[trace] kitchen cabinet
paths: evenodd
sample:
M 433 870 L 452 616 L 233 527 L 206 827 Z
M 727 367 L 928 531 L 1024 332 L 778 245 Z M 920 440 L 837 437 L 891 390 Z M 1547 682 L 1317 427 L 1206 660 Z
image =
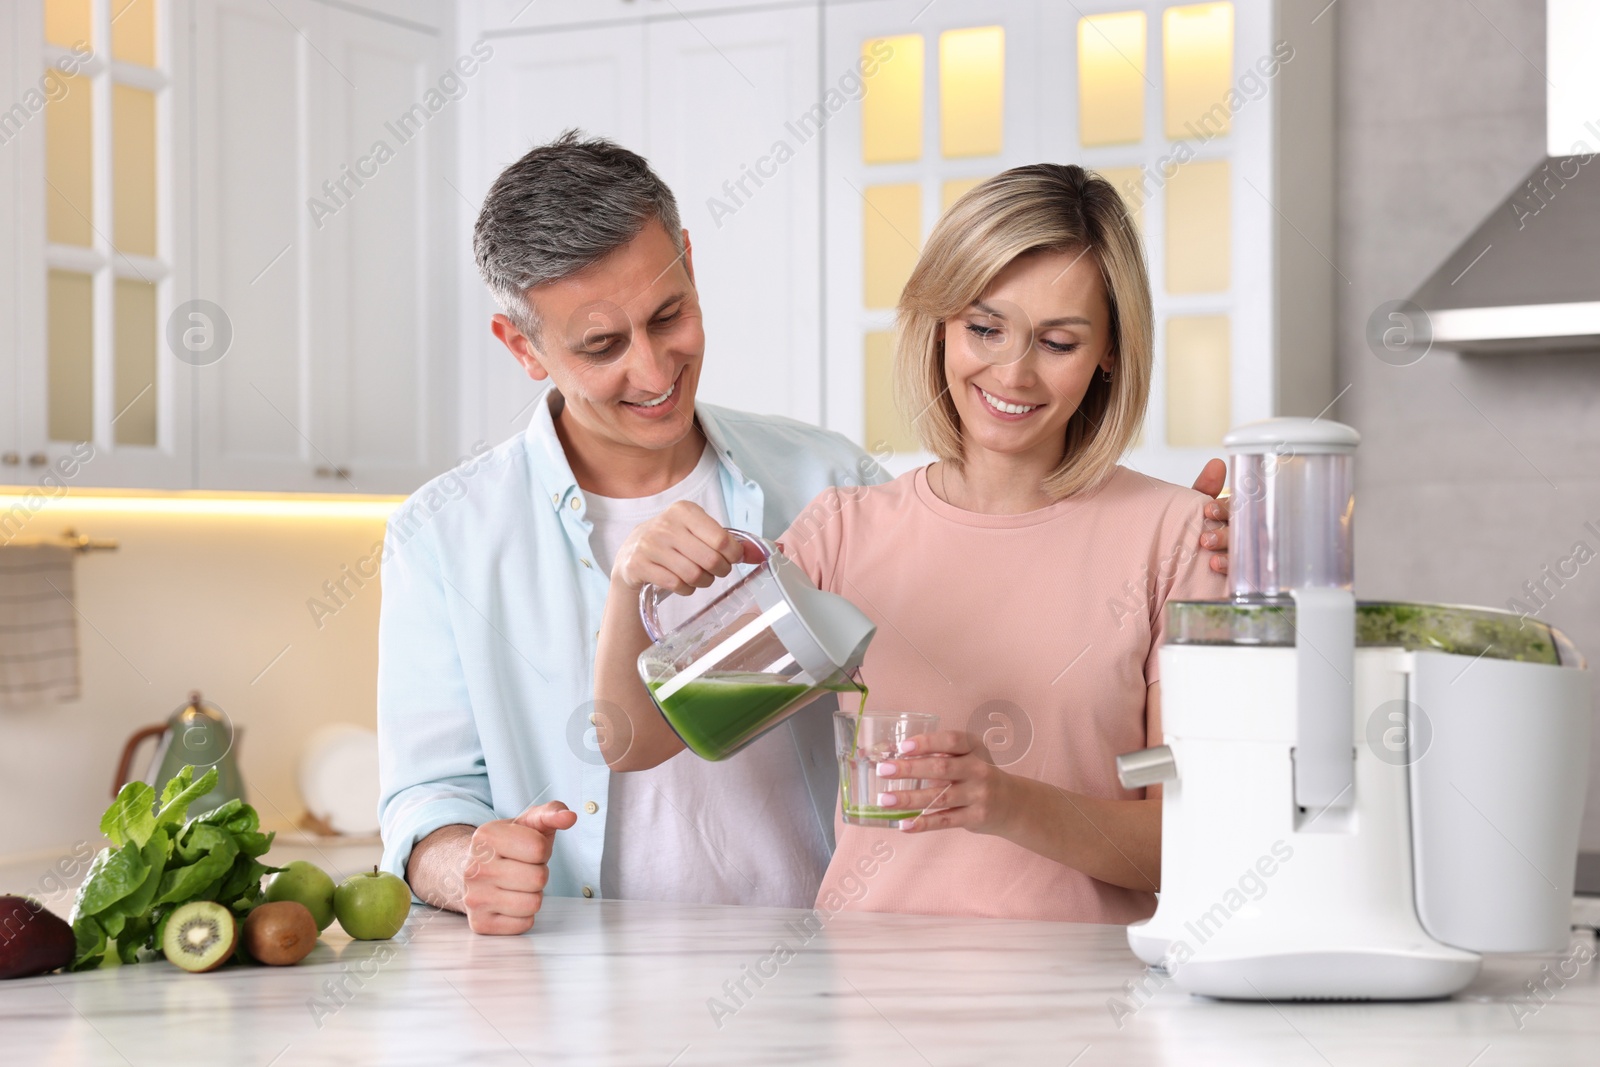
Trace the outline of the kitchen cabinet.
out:
M 282 4 L 280 12 L 248 0 L 203 5 L 198 21 L 200 259 L 210 296 L 230 320 L 234 342 L 223 359 L 189 368 L 196 392 L 196 479 L 199 487 L 350 492 L 407 492 L 450 463 L 453 381 L 451 300 L 451 262 L 442 255 L 455 210 L 448 182 L 456 101 L 441 91 L 439 81 L 452 62 L 441 31 L 318 3 Z M 465 77 L 448 84 L 457 93 L 471 91 Z
M 177 417 L 184 401 L 184 384 L 161 357 L 160 322 L 184 273 L 177 253 L 188 232 L 171 210 L 188 192 L 183 180 L 186 146 L 173 133 L 186 125 L 185 103 L 175 89 L 173 72 L 187 61 L 187 39 L 170 31 L 169 21 L 186 17 L 188 0 L 167 0 L 149 33 L 111 38 L 109 5 L 101 0 L 79 6 L 84 19 L 46 19 L 43 3 L 7 4 L 3 19 L 8 87 L 4 155 L 7 212 L 0 219 L 7 324 L 0 342 L 0 374 L 9 394 L 0 409 L 0 482 L 33 486 L 71 469 L 66 485 L 187 487 L 187 441 Z
M 0 461 L 0 482 L 27 483 L 31 456 L 53 460 L 93 441 L 93 458 L 77 470 L 74 487 L 405 493 L 450 464 L 455 445 L 454 264 L 440 253 L 454 228 L 453 168 L 459 81 L 447 82 L 452 7 L 424 0 L 380 7 L 299 0 L 152 0 L 148 52 L 123 56 L 126 25 L 111 27 L 109 0 L 93 0 L 83 31 L 88 56 L 54 102 L 24 123 L 0 166 L 11 212 L 2 219 L 7 336 L 0 343 L 0 380 L 12 385 L 0 410 Z M 4 9 L 7 74 L 15 94 L 74 56 L 40 0 Z M 83 189 L 63 188 L 62 174 L 79 174 Z M 63 236 L 58 216 L 84 232 Z
M 893 452 L 889 468 L 902 470 L 927 459 L 892 403 L 889 353 L 894 301 L 924 240 L 945 208 L 971 184 L 1013 166 L 1040 161 L 1078 164 L 1105 175 L 1128 201 L 1144 238 L 1154 305 L 1154 364 L 1149 407 L 1142 435 L 1123 462 L 1158 477 L 1188 485 L 1231 425 L 1276 415 L 1317 416 L 1335 401 L 1332 308 L 1338 278 L 1333 263 L 1333 12 L 1322 2 L 1179 4 L 1129 0 L 1064 5 L 1036 0 L 925 3 L 921 0 L 831 0 L 823 4 L 823 71 L 835 78 L 875 47 L 884 59 L 860 103 L 840 110 L 828 124 L 823 196 L 827 241 L 826 423 L 876 451 Z
M 461 183 L 475 207 L 499 172 L 528 149 L 571 127 L 614 139 L 646 156 L 673 190 L 690 236 L 706 329 L 706 364 L 698 396 L 707 402 L 817 422 L 820 418 L 820 141 L 798 139 L 789 126 L 816 103 L 817 11 L 814 3 L 683 15 L 646 0 L 628 6 L 635 16 L 613 24 L 510 32 L 490 21 L 471 27 L 493 47 L 486 91 L 471 115 L 467 140 L 480 146 Z M 541 385 L 529 380 L 487 328 L 495 307 L 474 273 L 462 289 L 461 350 L 473 364 L 464 380 L 461 447 L 497 442 L 522 428 Z M 469 225 L 457 240 L 470 241 Z

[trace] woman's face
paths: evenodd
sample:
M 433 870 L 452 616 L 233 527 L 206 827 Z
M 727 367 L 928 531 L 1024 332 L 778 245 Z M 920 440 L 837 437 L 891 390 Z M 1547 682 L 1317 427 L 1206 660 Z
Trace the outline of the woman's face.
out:
M 980 300 L 942 323 L 945 375 L 961 424 L 965 454 L 970 460 L 976 448 L 1008 455 L 1038 455 L 1055 464 L 1064 452 L 1066 428 L 1096 373 L 1113 368 L 1109 306 L 1099 267 L 1093 256 L 1085 252 L 1036 251 L 1021 255 L 1003 269 Z

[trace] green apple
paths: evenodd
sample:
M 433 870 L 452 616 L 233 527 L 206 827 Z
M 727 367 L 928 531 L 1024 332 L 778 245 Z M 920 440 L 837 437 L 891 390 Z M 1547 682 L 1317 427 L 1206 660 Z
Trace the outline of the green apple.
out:
M 286 865 L 282 871 L 271 878 L 266 886 L 265 902 L 293 901 L 302 904 L 311 912 L 319 932 L 327 928 L 335 918 L 335 884 L 332 878 L 320 868 L 306 860 L 295 860 Z
M 372 871 L 352 875 L 334 890 L 333 907 L 341 927 L 353 938 L 361 940 L 385 940 L 393 937 L 403 926 L 409 914 L 411 899 L 409 887 L 403 880 L 374 866 Z

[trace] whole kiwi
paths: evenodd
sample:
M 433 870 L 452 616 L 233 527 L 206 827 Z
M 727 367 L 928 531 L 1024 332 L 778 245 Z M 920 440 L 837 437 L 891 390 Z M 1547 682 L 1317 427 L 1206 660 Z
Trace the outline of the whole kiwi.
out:
M 244 947 L 250 957 L 261 963 L 274 966 L 294 965 L 305 958 L 316 944 L 318 933 L 316 921 L 309 909 L 298 901 L 279 901 L 262 904 L 254 908 L 245 919 L 243 929 Z

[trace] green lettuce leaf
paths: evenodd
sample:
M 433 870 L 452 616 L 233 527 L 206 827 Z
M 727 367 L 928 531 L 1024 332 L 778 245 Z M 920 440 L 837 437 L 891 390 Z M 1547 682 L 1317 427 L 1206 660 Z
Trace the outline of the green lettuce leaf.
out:
M 193 899 L 215 899 L 204 892 L 213 883 L 220 883 L 232 865 L 238 849 L 232 838 L 222 834 L 217 842 L 187 865 L 169 870 L 162 876 L 161 885 L 154 899 L 157 904 L 174 904 Z M 216 829 L 205 826 L 201 829 Z
M 152 786 L 143 782 L 130 782 L 124 785 L 100 822 L 100 830 L 119 849 L 130 840 L 142 848 L 157 824 L 154 809 L 155 795 Z
M 136 962 L 139 950 L 151 947 L 149 943 L 151 932 L 151 925 L 146 917 L 141 915 L 128 919 L 116 941 L 116 953 L 123 964 L 132 964 Z
M 74 916 L 97 916 L 116 902 L 132 894 L 139 889 L 150 870 L 139 850 L 131 841 L 117 849 L 104 849 L 96 858 L 78 892 L 73 911 Z
M 183 823 L 189 806 L 195 800 L 206 795 L 215 787 L 218 775 L 216 767 L 212 766 L 197 780 L 193 780 L 194 767 L 186 765 L 163 789 L 161 809 L 156 813 L 156 820 L 159 824 L 176 826 Z
M 75 971 L 91 969 L 99 965 L 105 953 L 107 945 L 107 936 L 105 930 L 94 916 L 83 916 L 74 920 L 72 924 L 75 941 L 74 959 L 68 970 Z

